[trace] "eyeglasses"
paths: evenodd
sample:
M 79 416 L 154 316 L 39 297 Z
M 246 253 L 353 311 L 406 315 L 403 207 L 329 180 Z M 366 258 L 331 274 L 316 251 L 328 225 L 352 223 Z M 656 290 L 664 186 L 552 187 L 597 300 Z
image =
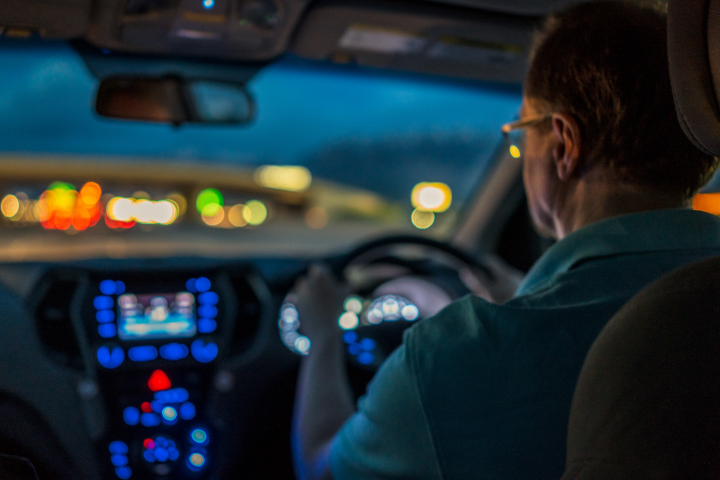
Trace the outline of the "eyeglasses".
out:
M 553 113 L 548 114 L 539 114 L 526 117 L 526 118 L 504 124 L 501 129 L 506 144 L 512 157 L 517 158 L 521 157 L 520 145 L 522 145 L 523 135 L 523 129 L 539 124 L 551 118 Z

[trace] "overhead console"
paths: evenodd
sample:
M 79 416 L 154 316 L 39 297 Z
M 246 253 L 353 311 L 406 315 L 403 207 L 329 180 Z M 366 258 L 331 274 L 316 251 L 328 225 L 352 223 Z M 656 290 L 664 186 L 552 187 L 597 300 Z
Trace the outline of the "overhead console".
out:
M 133 479 L 158 478 L 209 478 L 216 474 L 226 435 L 217 419 L 207 414 L 213 391 L 224 388 L 222 364 L 252 355 L 266 298 L 260 278 L 251 270 L 241 268 L 231 271 L 94 271 L 60 270 L 50 272 L 39 284 L 39 301 L 35 307 L 37 328 L 49 358 L 61 366 L 76 370 L 87 379 L 80 395 L 99 399 L 100 411 L 94 414 L 97 421 L 96 445 L 98 458 L 107 478 Z
M 199 56 L 232 60 L 268 60 L 277 56 L 285 51 L 289 39 L 309 0 L 98 0 L 96 4 L 95 14 L 86 40 L 98 47 L 140 53 L 156 53 Z
M 292 45 L 293 52 L 303 57 L 316 60 L 328 59 L 340 63 L 354 63 L 375 67 L 498 82 L 521 83 L 524 77 L 535 19 L 483 12 L 467 8 L 433 5 L 425 2 L 356 0 L 350 1 L 327 0 L 313 3 L 306 15 Z

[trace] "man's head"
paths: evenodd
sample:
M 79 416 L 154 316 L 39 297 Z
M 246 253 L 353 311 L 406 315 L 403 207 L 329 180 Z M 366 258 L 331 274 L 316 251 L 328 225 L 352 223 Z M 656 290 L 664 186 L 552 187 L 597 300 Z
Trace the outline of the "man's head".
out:
M 602 191 L 603 185 L 610 189 L 622 186 L 628 191 L 661 198 L 666 206 L 683 206 L 709 178 L 717 166 L 717 160 L 698 151 L 683 134 L 676 116 L 669 76 L 667 57 L 666 15 L 661 5 L 635 2 L 604 1 L 576 5 L 550 18 L 537 39 L 525 85 L 522 117 L 537 114 L 555 114 L 527 128 L 524 156 L 524 179 L 533 218 L 541 229 L 557 237 L 557 208 L 570 208 L 568 201 L 588 186 L 577 183 L 592 181 Z M 645 201 L 637 210 L 650 208 Z

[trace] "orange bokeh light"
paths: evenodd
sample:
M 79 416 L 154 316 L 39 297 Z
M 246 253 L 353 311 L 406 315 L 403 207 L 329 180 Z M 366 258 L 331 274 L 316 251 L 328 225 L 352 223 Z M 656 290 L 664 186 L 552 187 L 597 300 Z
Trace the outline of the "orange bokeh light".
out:
M 53 185 L 41 195 L 36 212 L 44 228 L 49 229 L 67 230 L 72 226 L 76 231 L 81 231 L 97 224 L 102 215 L 102 206 L 99 201 L 103 191 L 96 182 L 88 182 L 82 188 L 79 193 L 67 184 L 58 183 Z

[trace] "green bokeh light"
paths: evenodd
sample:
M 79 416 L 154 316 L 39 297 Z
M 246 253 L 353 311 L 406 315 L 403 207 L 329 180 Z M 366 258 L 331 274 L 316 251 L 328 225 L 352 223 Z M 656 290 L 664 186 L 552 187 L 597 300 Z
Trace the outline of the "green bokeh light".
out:
M 196 206 L 199 213 L 211 216 L 217 213 L 218 209 L 223 206 L 224 200 L 222 194 L 217 189 L 209 188 L 201 191 L 198 195 L 196 201 Z

